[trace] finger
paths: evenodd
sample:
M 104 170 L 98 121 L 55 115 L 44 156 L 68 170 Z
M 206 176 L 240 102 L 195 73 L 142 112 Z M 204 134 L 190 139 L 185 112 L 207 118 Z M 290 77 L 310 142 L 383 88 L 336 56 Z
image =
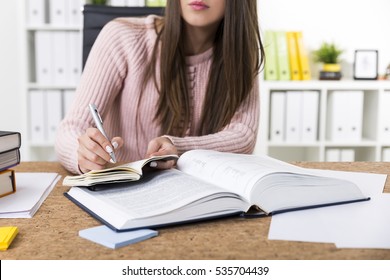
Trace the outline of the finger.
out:
M 91 160 L 88 158 L 93 158 L 93 155 L 88 155 L 89 153 L 93 154 L 91 152 L 85 149 L 79 149 L 78 156 L 78 163 L 81 171 L 85 173 L 86 172 L 92 170 L 99 170 L 105 168 L 105 164 L 106 162 L 100 158 L 100 159 L 102 163 L 97 163 L 98 160 L 94 159 L 95 160 Z
M 97 129 L 95 128 L 88 128 L 86 132 L 87 136 L 93 141 L 86 141 L 85 145 L 87 149 L 94 152 L 104 159 L 108 162 L 111 158 L 109 153 L 113 151 L 113 147 L 109 140 Z
M 168 169 L 172 168 L 176 165 L 176 161 L 175 160 L 171 160 L 165 161 L 159 160 L 161 161 L 154 161 L 150 163 L 150 167 L 152 167 L 156 169 Z

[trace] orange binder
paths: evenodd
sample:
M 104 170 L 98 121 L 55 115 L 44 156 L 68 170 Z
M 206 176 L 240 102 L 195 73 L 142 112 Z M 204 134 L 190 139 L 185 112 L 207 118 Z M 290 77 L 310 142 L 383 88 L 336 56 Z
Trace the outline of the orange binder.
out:
M 296 39 L 295 32 L 288 31 L 287 33 L 286 31 L 288 49 L 290 66 L 290 70 L 291 80 L 301 80 L 301 75 L 299 67 L 299 59 L 298 55 Z
M 300 72 L 300 76 L 302 80 L 310 80 L 311 78 L 311 73 L 310 68 L 308 55 L 305 47 L 303 41 L 303 36 L 301 31 L 297 31 L 296 33 L 295 31 L 296 42 L 297 46 L 298 58 Z

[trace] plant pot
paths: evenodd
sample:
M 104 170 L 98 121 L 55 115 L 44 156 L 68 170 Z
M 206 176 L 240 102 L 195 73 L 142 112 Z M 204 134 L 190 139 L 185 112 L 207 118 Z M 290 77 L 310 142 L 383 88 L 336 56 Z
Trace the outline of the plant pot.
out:
M 322 71 L 320 71 L 319 79 L 322 80 L 340 80 L 342 77 L 341 68 L 340 64 L 323 64 Z
M 323 64 L 322 71 L 329 72 L 340 72 L 341 70 L 341 65 L 339 64 Z

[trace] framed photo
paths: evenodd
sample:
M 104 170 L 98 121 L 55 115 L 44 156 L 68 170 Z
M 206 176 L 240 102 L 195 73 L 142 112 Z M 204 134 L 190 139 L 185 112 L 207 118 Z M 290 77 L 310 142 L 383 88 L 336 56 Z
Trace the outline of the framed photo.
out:
M 376 80 L 378 77 L 378 51 L 376 50 L 355 50 L 354 63 L 354 79 L 357 80 Z

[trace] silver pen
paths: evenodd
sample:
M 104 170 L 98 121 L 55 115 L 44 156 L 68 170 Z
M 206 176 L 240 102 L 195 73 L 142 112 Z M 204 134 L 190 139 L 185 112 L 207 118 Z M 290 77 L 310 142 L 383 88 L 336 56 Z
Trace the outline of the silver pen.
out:
M 103 127 L 103 121 L 99 113 L 95 104 L 89 104 L 89 108 L 92 115 L 97 128 L 104 136 L 108 141 L 110 141 Z M 115 155 L 113 151 L 112 151 L 110 152 L 109 153 L 111 158 L 114 164 L 115 162 L 116 164 L 116 159 Z

